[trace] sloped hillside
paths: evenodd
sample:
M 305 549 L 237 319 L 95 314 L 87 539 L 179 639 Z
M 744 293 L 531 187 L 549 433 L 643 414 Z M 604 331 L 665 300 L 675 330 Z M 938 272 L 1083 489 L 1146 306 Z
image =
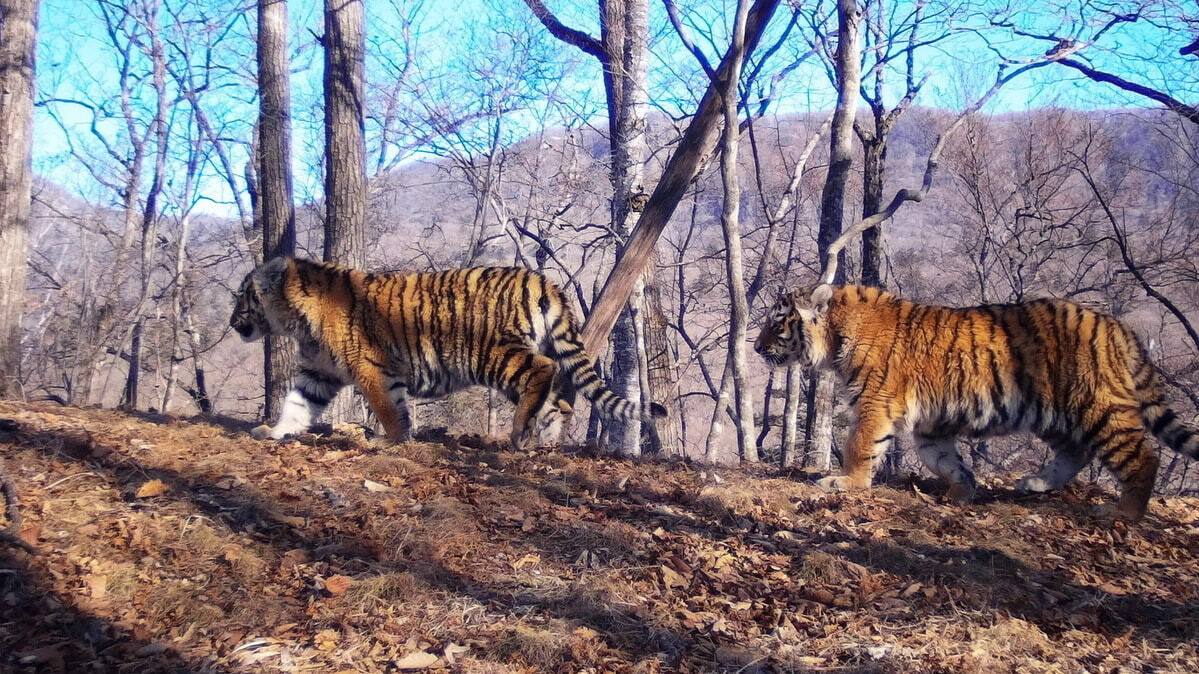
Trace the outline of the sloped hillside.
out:
M 1167 672 L 1199 672 L 1199 499 L 1155 500 L 1143 524 L 1107 526 L 1091 517 L 1090 508 L 1110 496 L 1084 486 L 1053 497 L 1020 497 L 994 484 L 972 508 L 938 503 L 935 483 L 904 483 L 862 494 L 831 494 L 812 487 L 803 476 L 704 468 L 678 463 L 621 461 L 568 450 L 513 453 L 496 441 L 472 437 L 431 437 L 399 447 L 379 446 L 344 432 L 277 445 L 251 440 L 240 425 L 0 402 L 0 458 L 21 499 L 20 537 L 38 550 L 31 556 L 11 544 L 0 545 L 0 670 L 18 672 L 365 672 L 410 670 L 507 671 Z

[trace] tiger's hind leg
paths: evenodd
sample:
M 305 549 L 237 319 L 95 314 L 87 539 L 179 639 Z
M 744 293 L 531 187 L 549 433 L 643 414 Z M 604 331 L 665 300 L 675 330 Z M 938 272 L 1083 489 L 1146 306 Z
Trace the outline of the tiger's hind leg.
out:
M 1093 455 L 1087 450 L 1074 443 L 1065 441 L 1059 438 L 1045 438 L 1054 451 L 1054 458 L 1036 474 L 1024 477 L 1017 482 L 1017 489 L 1024 492 L 1041 493 L 1060 489 L 1070 482 L 1089 462 Z
M 1129 409 L 1108 412 L 1093 431 L 1086 434 L 1091 436 L 1095 454 L 1120 482 L 1122 492 L 1114 513 L 1118 518 L 1133 521 L 1139 520 L 1146 512 L 1156 478 L 1159 462 L 1157 453 L 1145 437 L 1145 429 L 1138 412 Z
M 562 409 L 554 389 L 554 384 L 559 369 L 553 360 L 523 345 L 510 345 L 499 349 L 493 356 L 500 363 L 498 380 L 493 384 L 503 389 L 516 406 L 511 435 L 512 446 L 519 450 L 540 439 L 542 431 L 561 423 Z
M 974 498 L 977 488 L 975 477 L 971 469 L 965 465 L 956 447 L 956 436 L 933 437 L 916 434 L 914 438 L 917 444 L 917 454 L 927 468 L 948 483 L 949 487 L 947 495 L 949 499 L 961 503 L 970 503 Z

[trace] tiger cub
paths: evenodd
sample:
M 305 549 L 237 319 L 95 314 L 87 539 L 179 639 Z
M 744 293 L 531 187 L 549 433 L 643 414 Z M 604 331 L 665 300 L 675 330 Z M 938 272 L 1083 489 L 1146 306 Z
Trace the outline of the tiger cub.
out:
M 579 338 L 576 319 L 561 289 L 539 273 L 517 268 L 475 268 L 413 274 L 376 274 L 326 263 L 276 257 L 248 273 L 238 290 L 229 324 L 248 342 L 269 334 L 295 337 L 299 347 L 298 374 L 275 426 L 255 428 L 255 437 L 279 439 L 306 430 L 345 384 L 356 383 L 391 440 L 404 441 L 412 437 L 406 397 L 440 397 L 477 383 L 502 391 L 516 406 L 511 441 L 518 449 L 527 445 L 569 413 L 576 391 L 597 405 L 607 419 L 626 420 L 639 413 L 633 404 L 606 389 L 600 382 Z M 665 408 L 652 403 L 648 416 L 665 416 Z
M 916 304 L 875 288 L 821 285 L 781 295 L 773 305 L 754 347 L 773 367 L 798 361 L 812 369 L 835 371 L 845 383 L 857 419 L 845 452 L 845 475 L 825 478 L 819 484 L 837 488 L 868 488 L 875 464 L 896 432 L 911 431 L 922 463 L 950 484 L 949 497 L 969 502 L 976 490 L 975 478 L 956 451 L 955 435 L 984 436 L 1029 431 L 1048 442 L 1056 456 L 1040 473 L 1020 479 L 1019 489 L 1040 493 L 1065 486 L 1095 455 L 1118 479 L 1123 491 L 1114 514 L 1133 521 L 1145 515 L 1160 459 L 1145 437 L 1147 430 L 1176 451 L 1199 459 L 1199 429 L 1183 424 L 1164 401 L 1161 380 L 1133 332 L 1114 318 L 1063 300 L 1041 299 L 1018 304 L 953 308 Z

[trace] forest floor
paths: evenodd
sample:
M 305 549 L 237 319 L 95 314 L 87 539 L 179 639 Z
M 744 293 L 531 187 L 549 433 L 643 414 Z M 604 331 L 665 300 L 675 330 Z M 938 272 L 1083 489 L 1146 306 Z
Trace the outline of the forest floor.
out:
M 390 448 L 343 431 L 279 444 L 254 441 L 239 423 L 0 402 L 0 465 L 16 484 L 22 518 L 18 534 L 36 553 L 0 542 L 0 672 L 373 672 L 379 671 L 676 672 L 1197 672 L 1199 663 L 1199 498 L 1153 499 L 1147 518 L 1131 527 L 1094 518 L 1092 508 L 1113 495 L 1084 484 L 1055 495 L 1026 497 L 989 475 L 977 505 L 942 504 L 939 484 L 919 479 L 849 494 L 820 491 L 801 473 L 782 475 L 766 467 L 709 469 L 676 461 L 626 461 L 567 449 L 512 452 L 500 440 L 440 435 Z

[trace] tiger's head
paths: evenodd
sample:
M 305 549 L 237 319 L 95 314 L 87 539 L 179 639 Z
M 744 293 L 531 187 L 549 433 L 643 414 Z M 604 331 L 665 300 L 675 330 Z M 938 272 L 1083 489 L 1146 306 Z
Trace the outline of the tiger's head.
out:
M 285 261 L 281 258 L 276 258 L 246 274 L 234 298 L 234 307 L 228 324 L 247 342 L 254 341 L 272 332 L 271 324 L 264 301 L 264 293 L 271 293 L 279 286 L 286 269 Z
M 822 284 L 781 294 L 770 309 L 754 346 L 755 350 L 773 367 L 783 366 L 796 362 L 812 367 L 822 363 L 828 352 L 828 343 L 826 332 L 828 306 L 834 290 L 829 285 Z

